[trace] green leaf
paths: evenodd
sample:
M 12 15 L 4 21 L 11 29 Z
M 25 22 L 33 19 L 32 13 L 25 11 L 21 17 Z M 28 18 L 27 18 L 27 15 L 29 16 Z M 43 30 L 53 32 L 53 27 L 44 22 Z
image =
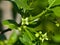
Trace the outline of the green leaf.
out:
M 49 6 L 51 4 L 53 0 L 48 0 Z
M 46 7 L 48 4 L 48 0 L 32 0 L 30 8 L 31 6 L 32 10 L 30 13 L 31 14 L 34 16 L 36 16 L 36 15 L 41 13 Z
M 55 5 L 60 5 L 60 0 L 56 0 L 54 4 Z
M 36 29 L 29 27 L 27 27 L 28 30 L 33 33 L 34 32 L 35 34 L 36 30 Z
M 16 29 L 17 28 L 17 24 L 7 20 L 6 20 L 2 22 L 2 24 L 8 26 L 8 28 L 12 29 Z
M 53 6 L 60 5 L 60 0 L 56 0 L 53 5 Z M 49 0 L 48 1 L 48 3 L 50 4 L 53 3 L 51 2 L 55 0 Z
M 49 45 L 49 43 L 45 41 L 44 43 L 43 41 L 43 45 Z
M 56 34 L 56 35 L 52 37 L 55 42 L 60 42 L 60 34 Z
M 36 27 L 34 28 L 36 31 L 43 30 L 43 24 L 42 23 L 40 24 Z
M 56 7 L 52 9 L 56 16 L 59 17 L 60 17 L 60 7 Z
M 23 33 L 25 34 L 21 35 L 23 36 L 19 38 L 22 43 L 26 45 L 28 45 L 32 44 L 31 40 L 26 32 Z
M 29 10 L 30 10 L 30 8 L 28 4 L 27 3 L 28 0 L 15 0 L 15 2 L 19 8 L 20 9 L 24 8 L 23 9 L 24 11 Z
M 47 31 L 48 32 L 53 32 L 57 30 L 57 28 L 55 24 L 51 22 L 46 22 L 45 24 L 45 28 Z
M 25 29 L 25 30 L 31 41 L 33 41 L 35 38 L 31 32 L 27 29 Z
M 40 7 L 45 8 L 48 4 L 48 0 L 35 0 L 33 1 L 32 2 L 31 7 L 35 8 L 36 7 Z
M 53 11 L 57 17 L 60 17 L 60 7 L 57 6 L 60 5 L 60 0 L 56 0 L 54 4 L 52 5 L 55 6 L 52 10 L 53 10 Z
M 9 45 L 13 45 L 17 40 L 18 35 L 17 35 L 16 31 L 17 30 L 13 31 L 12 36 L 11 34 L 10 38 L 7 43 Z
M 9 21 L 6 21 L 6 20 L 2 22 L 4 26 L 5 25 L 9 25 Z
M 3 41 L 0 41 L 0 45 L 5 45 Z

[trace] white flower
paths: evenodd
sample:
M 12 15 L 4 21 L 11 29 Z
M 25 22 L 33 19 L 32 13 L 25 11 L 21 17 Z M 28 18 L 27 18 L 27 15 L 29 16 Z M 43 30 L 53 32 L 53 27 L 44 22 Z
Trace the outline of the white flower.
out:
M 22 18 L 22 25 L 27 24 L 25 25 L 29 25 L 28 18 L 29 17 L 24 18 L 26 19 Z
M 45 41 L 43 40 L 48 40 L 47 33 L 43 34 L 42 34 L 39 39 L 43 42 Z
M 28 17 L 26 17 L 25 22 L 26 20 L 25 24 L 28 25 L 29 25 L 28 21 Z

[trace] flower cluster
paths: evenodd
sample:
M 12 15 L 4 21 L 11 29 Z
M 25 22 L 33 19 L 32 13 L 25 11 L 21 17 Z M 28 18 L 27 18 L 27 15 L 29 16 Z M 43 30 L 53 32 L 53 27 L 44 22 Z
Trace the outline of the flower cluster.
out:
M 44 33 L 44 35 L 41 31 L 37 33 L 36 32 L 35 36 L 40 38 L 38 39 L 41 40 L 43 42 L 45 41 L 43 40 L 48 40 L 47 33 Z

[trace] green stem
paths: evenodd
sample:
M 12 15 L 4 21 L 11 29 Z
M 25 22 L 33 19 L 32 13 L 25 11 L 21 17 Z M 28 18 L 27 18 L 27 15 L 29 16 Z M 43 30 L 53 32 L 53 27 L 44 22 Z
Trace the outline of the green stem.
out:
M 51 4 L 50 4 L 48 8 L 46 8 L 46 10 L 45 10 L 41 13 L 34 17 L 33 18 L 31 21 L 32 21 L 38 18 L 47 12 L 48 9 L 49 10 L 56 0 L 53 0 Z
M 34 19 L 31 20 L 34 20 L 38 18 L 47 12 L 47 10 L 44 11 L 36 16 L 32 18 Z
M 26 28 L 28 27 L 24 26 L 24 28 L 26 32 L 32 41 L 33 37 L 32 39 L 32 35 Z
M 49 6 L 47 9 L 50 9 L 53 4 L 54 4 L 56 0 L 53 0 L 53 1 Z

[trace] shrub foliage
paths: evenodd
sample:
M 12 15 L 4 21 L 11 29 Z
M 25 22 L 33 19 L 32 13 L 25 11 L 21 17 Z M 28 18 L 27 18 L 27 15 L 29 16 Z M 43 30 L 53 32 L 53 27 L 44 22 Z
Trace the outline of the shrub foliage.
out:
M 20 26 L 18 26 L 15 24 L 11 22 L 7 21 L 3 21 L 4 26 L 5 25 L 6 25 L 10 26 L 8 27 L 13 30 L 14 29 L 18 30 L 20 32 L 18 36 L 15 31 L 13 32 L 9 40 L 0 41 L 0 45 L 59 45 L 60 43 L 60 0 L 10 0 L 14 2 L 15 2 L 18 7 L 19 11 L 19 13 L 20 13 L 22 17 L 22 21 Z

